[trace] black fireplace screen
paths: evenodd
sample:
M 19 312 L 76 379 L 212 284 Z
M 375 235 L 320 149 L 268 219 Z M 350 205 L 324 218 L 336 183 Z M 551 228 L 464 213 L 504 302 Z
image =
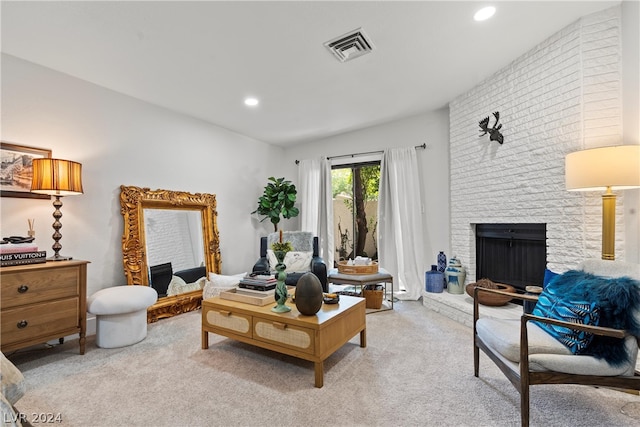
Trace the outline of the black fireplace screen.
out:
M 516 224 L 476 224 L 476 279 L 486 278 L 497 283 L 510 284 L 520 291 L 524 291 L 525 287 L 531 285 L 542 286 L 546 264 L 546 224 L 534 223 L 520 223 Z

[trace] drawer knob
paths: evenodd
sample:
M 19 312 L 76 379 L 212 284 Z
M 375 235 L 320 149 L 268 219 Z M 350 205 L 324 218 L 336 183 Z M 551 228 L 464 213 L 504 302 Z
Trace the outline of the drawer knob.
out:
M 29 287 L 26 285 L 22 285 L 18 287 L 18 292 L 21 293 L 26 293 L 28 291 Z
M 286 324 L 279 322 L 274 322 L 272 323 L 274 327 L 281 330 L 285 330 L 287 328 L 287 324 Z
M 17 323 L 17 325 L 18 329 L 22 329 L 27 327 L 28 323 L 28 321 L 24 320 L 22 320 Z

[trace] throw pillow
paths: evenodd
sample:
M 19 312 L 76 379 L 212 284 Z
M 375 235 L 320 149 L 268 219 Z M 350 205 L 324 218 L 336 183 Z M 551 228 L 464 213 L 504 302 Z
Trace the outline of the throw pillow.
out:
M 220 292 L 229 290 L 237 287 L 241 279 L 247 275 L 247 272 L 231 275 L 222 275 L 214 273 L 209 273 L 209 281 L 206 282 L 203 288 L 203 299 L 211 298 L 220 294 Z
M 298 272 L 305 272 L 310 271 L 311 260 L 313 256 L 313 252 L 290 251 L 286 253 L 283 263 L 286 265 L 285 272 L 289 273 Z M 271 270 L 273 273 L 278 262 L 272 249 L 267 249 L 267 256 Z
M 559 296 L 545 290 L 540 296 L 532 314 L 538 316 L 552 319 L 565 321 L 577 324 L 598 325 L 600 314 L 599 309 L 595 303 L 584 301 L 566 301 Z M 593 339 L 593 334 L 561 326 L 540 322 L 534 322 L 540 327 L 565 346 L 574 354 L 583 354 Z
M 565 301 L 585 301 L 596 304 L 600 311 L 599 326 L 627 330 L 631 335 L 640 336 L 640 320 L 636 317 L 640 307 L 640 282 L 627 277 L 608 278 L 591 274 L 581 270 L 571 270 L 554 278 L 548 285 L 544 292 L 551 292 L 556 295 L 561 295 Z M 603 359 L 613 366 L 619 366 L 629 362 L 630 355 L 628 354 L 624 345 L 625 340 L 595 335 L 584 353 Z
M 167 291 L 167 296 L 178 295 L 187 292 L 195 291 L 203 289 L 206 281 L 206 277 L 203 277 L 194 282 L 190 283 L 186 283 L 184 280 L 177 276 L 173 276 L 172 280 L 169 285 Z
M 167 296 L 175 295 L 179 293 L 179 289 L 180 289 L 186 285 L 186 283 L 182 278 L 178 276 L 172 275 L 171 281 L 170 282 L 167 288 Z
M 214 287 L 221 287 L 228 288 L 237 286 L 242 278 L 246 276 L 246 272 L 233 275 L 224 275 L 218 274 L 211 272 L 209 275 L 209 279 Z
M 283 242 L 290 242 L 294 250 L 299 251 L 313 251 L 313 233 L 309 232 L 299 231 L 283 231 Z M 267 249 L 271 249 L 273 242 L 278 242 L 280 238 L 280 234 L 277 231 L 276 233 L 272 233 L 267 236 Z
M 547 286 L 551 281 L 553 279 L 560 274 L 547 269 L 545 269 L 543 281 L 543 288 L 546 288 Z

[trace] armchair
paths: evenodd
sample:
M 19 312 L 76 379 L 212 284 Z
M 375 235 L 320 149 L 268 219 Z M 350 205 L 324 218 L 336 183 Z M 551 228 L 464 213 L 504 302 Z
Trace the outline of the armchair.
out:
M 474 376 L 479 377 L 479 355 L 480 349 L 498 366 L 520 394 L 521 426 L 529 426 L 529 386 L 541 384 L 576 384 L 640 390 L 640 374 L 636 369 L 640 330 L 640 265 L 600 260 L 586 260 L 574 272 L 568 272 L 553 280 L 542 294 L 536 308 L 532 314 L 523 314 L 520 319 L 509 320 L 480 317 L 478 298 L 480 292 L 497 293 L 528 301 L 536 301 L 539 297 L 510 293 L 493 289 L 475 287 L 474 292 Z M 565 299 L 567 295 L 597 296 L 590 307 L 598 308 L 593 312 L 586 308 L 582 313 L 590 312 L 583 318 L 599 317 L 600 325 L 594 326 L 574 318 L 572 322 L 561 320 L 563 316 L 548 315 L 554 310 L 546 311 L 545 298 L 560 286 L 563 291 L 557 294 Z M 562 337 L 564 344 L 547 331 L 551 329 L 570 332 L 570 338 Z M 585 336 L 582 332 L 588 333 L 586 347 L 571 346 Z M 579 276 L 587 279 L 569 284 L 570 278 Z M 607 296 L 602 299 L 596 298 L 605 288 Z M 616 327 L 603 326 L 612 319 Z M 613 295 L 616 291 L 624 295 L 619 299 Z M 540 316 L 541 312 L 551 317 Z M 616 347 L 619 352 L 610 351 Z M 556 305 L 562 306 L 560 299 Z M 584 303 L 573 302 L 566 305 Z
M 305 273 L 310 271 L 316 275 L 322 284 L 323 292 L 328 292 L 327 273 L 327 269 L 325 261 L 319 256 L 318 241 L 318 237 L 314 236 L 311 232 L 293 231 L 287 231 L 282 233 L 284 242 L 290 242 L 294 250 L 286 255 L 290 258 L 285 259 L 285 264 L 287 264 L 287 277 L 285 282 L 287 286 L 295 286 L 299 278 Z M 275 272 L 275 257 L 271 248 L 272 243 L 279 241 L 280 233 L 272 233 L 265 237 L 261 237 L 260 244 L 260 257 L 253 267 L 253 272 Z M 287 259 L 296 261 L 287 263 Z

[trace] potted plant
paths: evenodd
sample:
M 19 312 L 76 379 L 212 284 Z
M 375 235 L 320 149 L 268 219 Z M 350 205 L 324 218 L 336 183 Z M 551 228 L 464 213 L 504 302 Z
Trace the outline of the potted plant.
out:
M 294 206 L 297 192 L 294 184 L 284 178 L 280 178 L 268 177 L 269 182 L 264 189 L 264 193 L 258 200 L 258 207 L 253 213 L 265 216 L 261 220 L 261 222 L 267 219 L 274 225 L 274 231 L 278 231 L 278 224 L 283 217 L 287 219 L 295 217 L 299 214 L 299 209 Z

